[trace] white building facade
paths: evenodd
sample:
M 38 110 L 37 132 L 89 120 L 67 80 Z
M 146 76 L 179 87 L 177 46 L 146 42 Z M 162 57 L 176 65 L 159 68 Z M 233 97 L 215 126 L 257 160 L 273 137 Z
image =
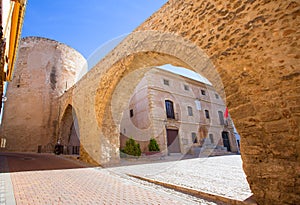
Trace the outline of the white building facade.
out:
M 158 68 L 153 68 L 147 72 L 135 90 L 129 103 L 128 109 L 123 112 L 123 119 L 121 123 L 121 135 L 120 140 L 121 150 L 125 145 L 127 138 L 133 138 L 140 144 L 142 151 L 146 154 L 150 138 L 155 138 L 161 148 L 161 152 L 168 154 L 175 153 L 201 155 L 201 154 L 210 155 L 220 155 L 231 152 L 238 153 L 237 143 L 234 136 L 233 127 L 231 121 L 224 118 L 226 107 L 222 99 L 212 86 L 208 84 Z

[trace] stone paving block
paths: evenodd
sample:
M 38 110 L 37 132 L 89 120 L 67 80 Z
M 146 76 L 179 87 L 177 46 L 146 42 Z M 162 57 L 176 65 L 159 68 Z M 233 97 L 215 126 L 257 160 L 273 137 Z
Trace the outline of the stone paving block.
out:
M 156 204 L 193 204 L 193 201 L 184 201 L 183 199 L 162 193 L 152 188 L 144 187 L 144 186 L 112 174 L 104 170 L 91 168 L 87 168 L 83 169 L 44 171 L 20 172 L 11 174 L 12 180 L 14 185 L 15 192 L 15 196 L 17 204 L 77 204 L 151 204 L 153 201 Z
M 74 168 L 75 166 L 69 161 L 65 161 L 60 157 L 37 154 L 7 154 L 5 157 L 1 152 L 0 159 L 1 170 L 0 177 L 0 189 L 5 190 L 4 198 L 0 198 L 0 205 L 21 204 L 39 205 L 50 204 L 59 204 L 63 205 L 68 204 L 74 205 L 89 204 L 134 204 L 189 204 L 216 204 L 198 198 L 168 189 L 139 180 L 101 168 L 86 168 L 66 169 L 66 167 Z M 29 155 L 35 162 L 25 164 L 21 161 L 12 159 L 11 157 L 21 159 Z M 12 173 L 3 173 L 8 171 L 8 164 L 12 166 Z M 46 168 L 56 169 L 54 170 L 43 170 Z M 9 163 L 6 163 L 6 157 L 10 160 Z M 56 166 L 49 166 L 50 162 Z M 11 198 L 15 201 L 6 201 Z M 66 166 L 67 162 L 72 164 Z M 57 169 L 61 167 L 64 169 Z M 33 171 L 36 169 L 40 171 Z
M 130 174 L 158 181 L 185 187 L 216 195 L 243 201 L 252 195 L 251 191 L 247 182 L 245 173 L 243 172 L 242 165 L 242 161 L 240 155 L 234 155 L 230 156 L 224 156 L 183 160 L 172 161 L 160 163 L 151 163 L 109 168 L 106 170 L 120 174 Z

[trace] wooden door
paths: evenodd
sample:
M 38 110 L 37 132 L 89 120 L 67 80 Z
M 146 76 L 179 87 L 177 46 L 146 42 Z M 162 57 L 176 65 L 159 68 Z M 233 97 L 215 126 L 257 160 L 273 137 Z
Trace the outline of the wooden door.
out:
M 167 132 L 167 144 L 169 153 L 178 153 L 182 152 L 180 150 L 179 138 L 178 134 L 178 130 L 172 130 L 168 129 Z
M 224 148 L 225 146 L 227 149 L 227 151 L 231 152 L 230 143 L 228 135 L 228 132 L 222 132 L 222 136 Z

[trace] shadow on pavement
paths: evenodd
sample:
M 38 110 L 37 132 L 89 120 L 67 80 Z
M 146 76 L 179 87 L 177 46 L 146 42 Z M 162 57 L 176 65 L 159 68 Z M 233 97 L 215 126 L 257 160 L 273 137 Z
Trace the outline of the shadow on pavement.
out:
M 0 173 L 6 173 L 19 172 L 28 171 L 51 170 L 72 169 L 79 168 L 83 168 L 90 167 L 92 166 L 70 158 L 66 158 L 66 156 L 59 156 L 52 154 L 48 154 L 26 153 L 16 153 L 0 152 Z
M 119 167 L 135 165 L 149 164 L 162 163 L 176 161 L 186 160 L 200 158 L 204 159 L 207 158 L 214 157 L 218 157 L 216 156 L 201 156 L 186 154 L 174 154 L 168 155 L 154 154 L 156 155 L 144 156 L 137 157 L 125 155 L 120 157 L 120 162 L 116 164 L 110 164 L 102 165 L 103 168 Z M 241 155 L 239 154 L 229 154 L 228 155 L 224 155 L 224 156 Z

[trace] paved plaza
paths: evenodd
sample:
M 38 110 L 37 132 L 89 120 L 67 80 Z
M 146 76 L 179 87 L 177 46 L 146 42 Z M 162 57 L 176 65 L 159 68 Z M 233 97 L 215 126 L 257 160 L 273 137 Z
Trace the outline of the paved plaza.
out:
M 176 185 L 177 186 L 190 188 L 204 192 L 241 201 L 243 201 L 252 195 L 246 180 L 245 175 L 242 170 L 242 162 L 239 155 L 217 157 L 189 159 L 181 160 L 177 157 L 166 157 L 162 159 L 156 159 L 122 160 L 123 166 L 105 168 L 88 166 L 87 164 L 61 156 L 56 156 L 52 154 L 32 154 L 10 153 L 0 153 L 0 205 L 23 204 L 105 204 L 216 204 L 199 198 L 128 176 L 128 174 L 134 175 L 157 181 Z M 139 163 L 136 165 L 126 165 L 131 163 Z
M 83 168 L 83 163 L 73 162 L 69 159 L 65 159 L 61 156 L 34 154 L 2 154 L 0 156 L 1 169 L 0 178 L 0 205 L 21 204 L 44 204 L 124 204 L 216 204 L 201 199 L 165 188 L 114 172 L 110 170 L 97 167 L 91 167 Z M 11 166 L 14 171 L 9 172 Z M 45 166 L 50 170 L 45 170 Z M 59 169 L 61 165 L 63 168 Z
M 203 192 L 221 196 L 241 201 L 243 201 L 250 197 L 252 194 L 246 179 L 246 176 L 242 168 L 242 161 L 240 155 L 231 155 L 227 156 L 223 156 L 203 158 L 188 159 L 182 160 L 178 157 L 167 157 L 163 159 L 156 161 L 162 163 L 151 163 L 117 167 L 109 168 L 109 170 L 115 173 L 120 173 L 129 174 L 157 181 L 198 190 Z M 138 164 L 139 160 L 137 160 Z

